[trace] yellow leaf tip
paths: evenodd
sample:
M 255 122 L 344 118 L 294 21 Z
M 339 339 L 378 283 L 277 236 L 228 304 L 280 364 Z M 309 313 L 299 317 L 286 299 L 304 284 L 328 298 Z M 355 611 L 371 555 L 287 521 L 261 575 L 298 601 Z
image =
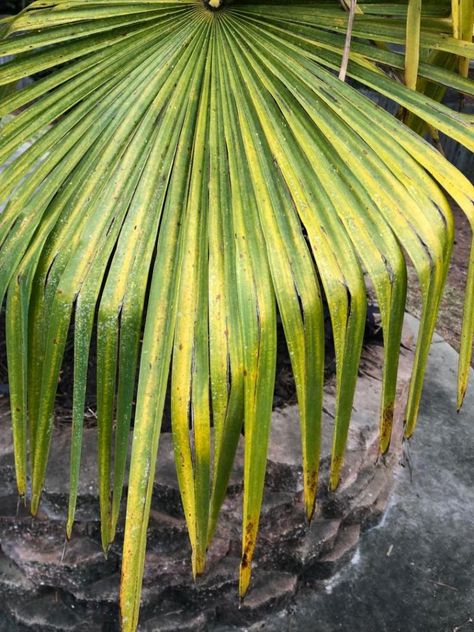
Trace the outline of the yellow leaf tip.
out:
M 31 500 L 31 504 L 30 511 L 32 516 L 34 517 L 37 515 L 39 508 L 40 501 L 40 497 L 37 495 L 33 495 Z
M 336 491 L 339 485 L 340 481 L 343 464 L 343 455 L 333 455 L 330 472 L 329 485 L 329 490 L 332 492 Z
M 67 523 L 66 528 L 66 538 L 68 542 L 70 540 L 72 536 L 73 524 L 71 523 Z
M 316 508 L 316 497 L 314 496 L 306 501 L 305 502 L 305 516 L 308 527 L 311 524 L 315 514 Z
M 248 559 L 247 555 L 244 553 L 241 561 L 240 568 L 239 591 L 239 595 L 240 604 L 241 606 L 247 594 L 250 585 L 251 575 L 251 563 Z
M 467 390 L 467 386 L 463 385 L 458 391 L 457 404 L 457 412 L 458 414 L 461 410 L 463 406 Z
M 196 581 L 200 576 L 204 574 L 206 566 L 206 553 L 197 553 L 193 551 L 192 558 L 192 572 L 194 581 Z
M 414 429 L 413 427 L 409 426 L 405 426 L 404 435 L 404 440 L 409 441 L 413 435 Z

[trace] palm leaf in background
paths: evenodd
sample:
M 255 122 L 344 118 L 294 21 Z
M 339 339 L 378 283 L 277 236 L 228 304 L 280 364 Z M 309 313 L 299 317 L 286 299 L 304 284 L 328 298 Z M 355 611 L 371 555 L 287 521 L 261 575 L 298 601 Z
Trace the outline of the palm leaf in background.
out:
M 38 508 L 46 471 L 57 384 L 69 327 L 74 323 L 74 388 L 68 537 L 74 522 L 89 352 L 95 324 L 97 328 L 97 411 L 102 542 L 106 551 L 115 535 L 125 474 L 135 381 L 138 372 L 122 574 L 121 606 L 123 630 L 137 626 L 148 519 L 164 403 L 169 377 L 176 467 L 193 554 L 193 573 L 201 573 L 225 492 L 243 421 L 246 430 L 240 595 L 247 593 L 262 500 L 275 373 L 277 312 L 281 316 L 296 383 L 300 413 L 306 516 L 311 520 L 315 505 L 320 451 L 324 354 L 323 297 L 329 306 L 337 363 L 337 400 L 330 484 L 337 488 L 344 456 L 365 322 L 367 277 L 376 292 L 383 322 L 385 357 L 380 421 L 382 453 L 389 449 L 406 287 L 406 255 L 416 269 L 423 298 L 423 310 L 406 417 L 406 437 L 414 432 L 427 356 L 453 244 L 453 224 L 447 192 L 473 221 L 474 187 L 423 138 L 338 77 L 349 15 L 334 1 L 237 0 L 230 4 L 182 0 L 40 0 L 5 22 L 0 56 L 15 56 L 0 67 L 0 85 L 11 86 L 23 78 L 48 70 L 41 79 L 1 100 L 0 199 L 7 204 L 0 216 L 0 304 L 6 294 L 7 345 L 18 490 L 23 497 L 31 471 L 33 514 Z M 473 57 L 472 24 L 468 25 L 469 1 L 423 2 L 386 2 L 364 1 L 355 16 L 347 77 L 399 104 L 411 118 L 473 149 L 473 117 L 449 109 L 428 95 L 431 85 L 473 96 L 464 61 Z M 466 390 L 474 326 L 474 258 L 471 254 L 460 362 L 459 405 Z

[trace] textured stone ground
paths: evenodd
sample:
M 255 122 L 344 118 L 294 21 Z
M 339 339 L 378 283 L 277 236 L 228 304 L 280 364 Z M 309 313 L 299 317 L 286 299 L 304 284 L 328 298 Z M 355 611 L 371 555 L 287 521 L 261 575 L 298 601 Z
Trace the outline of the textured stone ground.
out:
M 208 571 L 194 586 L 189 565 L 190 551 L 181 511 L 172 455 L 171 436 L 165 432 L 161 439 L 150 527 L 143 595 L 142 630 L 204 630 L 223 624 L 244 627 L 264 620 L 275 611 L 281 611 L 296 595 L 297 591 L 309 581 L 319 588 L 351 559 L 362 532 L 379 521 L 387 505 L 393 485 L 393 474 L 401 455 L 401 405 L 398 410 L 391 455 L 382 460 L 378 458 L 378 413 L 381 386 L 380 377 L 383 350 L 379 345 L 364 349 L 342 482 L 336 495 L 327 491 L 328 470 L 335 398 L 334 379 L 326 383 L 325 426 L 318 514 L 309 530 L 305 524 L 301 499 L 300 441 L 296 409 L 293 405 L 274 412 L 265 495 L 252 587 L 242 607 L 238 607 L 237 578 L 240 550 L 242 451 L 238 453 L 237 464 L 214 543 L 209 553 Z M 33 521 L 21 507 L 18 514 L 12 466 L 11 444 L 5 400 L 0 421 L 0 610 L 0 632 L 18 632 L 25 630 L 87 632 L 117 631 L 117 594 L 121 535 L 105 561 L 100 549 L 96 479 L 95 428 L 86 428 L 82 476 L 75 534 L 62 559 L 68 474 L 69 428 L 63 425 L 55 429 L 52 446 L 52 458 L 39 517 Z M 405 339 L 401 358 L 399 398 L 403 402 L 412 359 L 409 334 Z
M 407 466 L 400 470 L 388 512 L 381 524 L 364 535 L 350 565 L 316 591 L 311 584 L 301 590 L 286 611 L 266 620 L 265 632 L 291 632 L 313 630 L 320 632 L 474 632 L 474 371 L 471 372 L 471 386 L 462 413 L 456 414 L 455 386 L 457 353 L 437 336 L 432 347 L 419 424 L 410 446 L 411 471 Z M 229 626 L 217 626 L 213 632 L 231 632 L 237 628 Z

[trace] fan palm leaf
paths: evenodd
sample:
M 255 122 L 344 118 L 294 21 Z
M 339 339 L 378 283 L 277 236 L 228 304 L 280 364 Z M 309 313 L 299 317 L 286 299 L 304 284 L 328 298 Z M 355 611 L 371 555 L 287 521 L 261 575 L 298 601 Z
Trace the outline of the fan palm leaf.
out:
M 428 352 L 450 259 L 454 228 L 447 192 L 474 223 L 474 187 L 434 147 L 351 85 L 337 78 L 345 45 L 348 15 L 335 1 L 298 0 L 289 6 L 277 0 L 204 3 L 194 0 L 40 0 L 3 23 L 0 56 L 13 56 L 0 67 L 0 85 L 11 88 L 24 77 L 37 76 L 37 80 L 1 100 L 0 191 L 0 305 L 6 295 L 6 333 L 18 491 L 24 497 L 31 473 L 33 514 L 38 510 L 47 467 L 57 385 L 69 330 L 74 325 L 74 391 L 67 536 L 71 536 L 77 495 L 89 356 L 95 328 L 97 340 L 97 414 L 102 545 L 106 551 L 114 538 L 120 511 L 132 417 L 133 429 L 122 574 L 121 607 L 123 630 L 134 630 L 137 625 L 149 513 L 166 391 L 170 383 L 173 439 L 177 473 L 192 550 L 193 573 L 202 573 L 225 493 L 242 426 L 246 429 L 240 594 L 244 598 L 249 585 L 263 493 L 275 374 L 277 317 L 281 318 L 295 379 L 300 415 L 306 517 L 313 517 L 318 484 L 324 372 L 324 300 L 328 305 L 336 356 L 337 399 L 330 480 L 336 490 L 341 474 L 365 325 L 367 279 L 373 287 L 381 310 L 385 347 L 379 445 L 383 454 L 390 444 L 409 259 L 417 272 L 424 305 L 406 414 L 406 437 L 415 429 Z M 399 104 L 409 116 L 473 150 L 473 117 L 449 109 L 430 96 L 428 86 L 474 95 L 465 60 L 473 57 L 469 2 L 361 2 L 354 17 L 347 77 Z M 460 406 L 466 390 L 474 329 L 474 258 L 471 254 L 461 346 L 458 397 Z

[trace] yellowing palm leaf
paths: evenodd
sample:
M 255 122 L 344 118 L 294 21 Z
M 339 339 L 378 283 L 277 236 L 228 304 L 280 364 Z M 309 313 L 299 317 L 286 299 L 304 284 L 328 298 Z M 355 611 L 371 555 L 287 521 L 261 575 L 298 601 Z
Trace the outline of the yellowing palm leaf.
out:
M 243 424 L 246 430 L 240 596 L 247 592 L 262 500 L 275 373 L 277 312 L 281 317 L 295 377 L 301 421 L 306 516 L 311 520 L 316 500 L 321 434 L 324 347 L 323 296 L 329 308 L 337 362 L 337 404 L 330 483 L 337 488 L 344 456 L 366 316 L 365 274 L 375 289 L 383 322 L 385 359 L 380 420 L 382 453 L 389 449 L 406 287 L 406 256 L 416 269 L 423 297 L 423 311 L 406 418 L 406 436 L 415 428 L 427 356 L 452 249 L 453 224 L 446 192 L 460 205 L 473 225 L 474 187 L 426 141 L 337 76 L 344 47 L 348 14 L 334 1 L 237 0 L 231 3 L 178 0 L 53 0 L 36 2 L 3 26 L 0 54 L 14 56 L 0 67 L 0 85 L 10 87 L 24 77 L 43 73 L 34 82 L 2 99 L 0 195 L 6 206 L 0 215 L 0 304 L 6 294 L 7 344 L 18 489 L 25 495 L 29 445 L 33 514 L 38 510 L 47 464 L 57 383 L 70 323 L 74 324 L 74 383 L 70 497 L 67 532 L 71 534 L 77 493 L 88 360 L 95 321 L 97 326 L 99 479 L 103 549 L 114 539 L 120 507 L 137 372 L 139 376 L 130 470 L 121 593 L 123 630 L 137 626 L 149 511 L 166 389 L 171 376 L 172 424 L 177 471 L 192 548 L 194 573 L 202 573 Z M 355 16 L 347 76 L 396 102 L 413 116 L 473 149 L 473 117 L 455 112 L 415 90 L 417 79 L 474 95 L 469 79 L 434 63 L 432 53 L 471 59 L 474 47 L 466 35 L 466 15 L 454 26 L 449 2 L 411 3 L 360 2 Z M 471 255 L 460 363 L 459 403 L 466 390 L 474 327 L 474 259 Z M 396 76 L 407 68 L 408 87 Z M 389 45 L 403 45 L 408 31 L 406 54 Z

